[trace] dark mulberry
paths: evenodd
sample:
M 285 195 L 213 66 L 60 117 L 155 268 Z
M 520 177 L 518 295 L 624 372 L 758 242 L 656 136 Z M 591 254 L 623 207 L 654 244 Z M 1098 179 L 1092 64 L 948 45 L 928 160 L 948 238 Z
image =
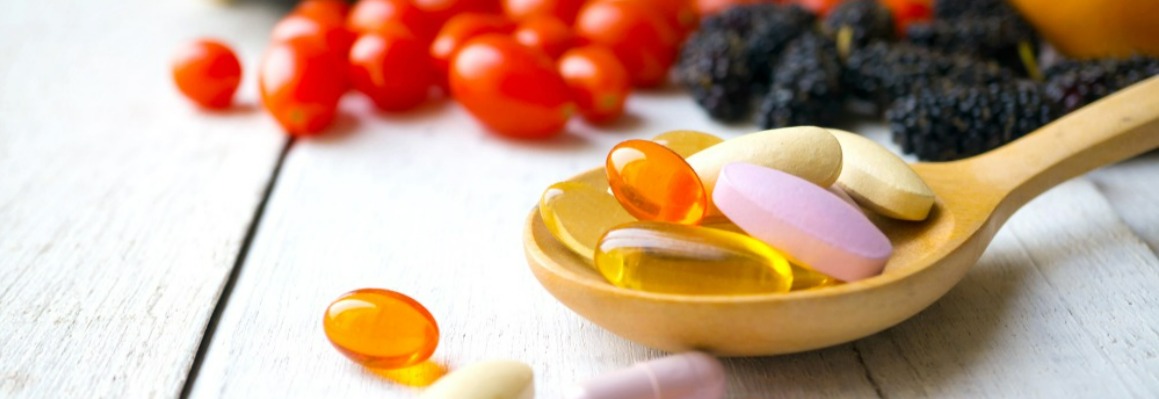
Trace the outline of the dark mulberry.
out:
M 803 125 L 828 125 L 834 120 L 840 110 L 842 102 L 841 77 L 841 67 L 835 51 L 835 45 L 833 41 L 814 33 L 806 33 L 791 42 L 775 65 L 771 88 L 761 101 L 757 119 L 757 124 L 763 128 L 774 128 Z
M 836 41 L 838 51 L 842 58 L 848 55 L 850 49 L 863 46 L 875 40 L 889 40 L 893 38 L 895 29 L 892 14 L 889 9 L 880 4 L 877 0 L 849 0 L 838 5 L 827 15 L 823 22 L 822 27 L 825 34 Z
M 914 92 L 916 88 L 929 87 L 936 88 L 949 85 L 981 86 L 1013 80 L 1013 74 L 994 63 L 959 54 L 946 54 L 922 47 L 903 43 L 891 44 L 877 42 L 851 52 L 843 68 L 843 85 L 850 94 L 871 101 L 883 109 L 896 99 Z
M 984 86 L 949 86 L 938 88 L 923 88 L 894 102 L 886 113 L 893 140 L 907 153 L 915 154 L 919 159 L 933 161 L 949 161 L 976 155 L 1008 143 L 1050 122 L 1057 114 L 1053 105 L 1044 98 L 1041 87 L 1031 81 L 1021 80 L 1007 83 Z
M 1054 65 L 1045 70 L 1047 99 L 1061 106 L 1062 113 L 1067 113 L 1140 81 L 1159 74 L 1159 58 L 1136 56 L 1126 59 L 1110 59 L 1086 61 L 1067 60 Z
M 690 91 L 695 101 L 713 118 L 725 121 L 736 121 L 744 119 L 748 114 L 751 101 L 750 87 L 752 83 L 752 75 L 748 66 L 748 61 L 744 48 L 744 39 L 733 30 L 702 29 L 690 37 L 683 47 L 675 69 L 675 79 Z
M 1013 71 L 1022 71 L 1025 76 L 1040 77 L 1035 57 L 1039 41 L 1034 29 L 1015 12 L 1006 16 L 988 17 L 971 17 L 952 20 L 938 20 L 927 23 L 910 25 L 907 29 L 907 40 L 912 43 L 949 53 L 962 53 L 979 58 L 993 60 Z

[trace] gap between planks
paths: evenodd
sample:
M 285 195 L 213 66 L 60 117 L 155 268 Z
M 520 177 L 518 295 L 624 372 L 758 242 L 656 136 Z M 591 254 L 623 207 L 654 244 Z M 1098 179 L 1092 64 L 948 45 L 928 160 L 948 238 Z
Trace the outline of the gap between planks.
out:
M 188 398 L 193 387 L 196 382 L 200 369 L 213 338 L 225 307 L 229 300 L 241 270 L 244 265 L 255 235 L 260 225 L 267 206 L 282 170 L 288 154 L 296 141 L 293 136 L 285 141 L 265 187 L 259 203 L 255 210 L 247 228 L 237 256 L 219 295 L 213 311 L 203 331 L 202 337 L 196 353 L 178 397 L 182 399 Z

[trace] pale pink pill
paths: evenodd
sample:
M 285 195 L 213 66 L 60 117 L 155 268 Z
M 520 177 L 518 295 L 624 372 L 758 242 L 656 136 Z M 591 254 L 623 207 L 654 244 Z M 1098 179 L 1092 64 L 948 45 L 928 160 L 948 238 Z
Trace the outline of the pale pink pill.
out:
M 805 180 L 777 170 L 749 164 L 735 163 L 724 167 L 719 176 L 713 200 L 717 207 L 735 224 L 750 235 L 782 251 L 793 260 L 833 277 L 845 281 L 854 281 L 880 274 L 892 251 L 892 246 L 887 237 L 859 211 L 829 191 Z
M 723 366 L 715 357 L 699 352 L 689 352 L 635 364 L 631 367 L 597 377 L 578 386 L 565 397 L 569 399 L 718 399 L 724 397 L 726 382 Z

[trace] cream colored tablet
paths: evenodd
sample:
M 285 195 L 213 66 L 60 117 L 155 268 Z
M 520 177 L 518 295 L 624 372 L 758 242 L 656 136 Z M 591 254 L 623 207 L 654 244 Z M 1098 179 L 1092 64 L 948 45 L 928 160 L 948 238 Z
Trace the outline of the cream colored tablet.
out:
M 506 360 L 496 360 L 476 363 L 457 370 L 442 378 L 428 388 L 420 398 L 425 399 L 534 399 L 534 382 L 532 369 L 527 365 L 521 362 Z
M 887 217 L 905 220 L 925 220 L 934 202 L 934 193 L 906 162 L 887 149 L 872 140 L 856 134 L 834 129 L 828 129 L 839 142 L 842 148 L 843 163 L 842 170 L 836 184 L 863 206 L 872 211 Z
M 762 131 L 731 139 L 703 150 L 688 157 L 687 161 L 698 174 L 710 199 L 721 169 L 727 164 L 739 162 L 775 169 L 801 178 L 822 187 L 828 187 L 836 181 L 841 172 L 842 166 L 841 146 L 828 130 L 812 126 L 800 126 Z M 710 208 L 709 215 L 719 215 L 714 206 Z

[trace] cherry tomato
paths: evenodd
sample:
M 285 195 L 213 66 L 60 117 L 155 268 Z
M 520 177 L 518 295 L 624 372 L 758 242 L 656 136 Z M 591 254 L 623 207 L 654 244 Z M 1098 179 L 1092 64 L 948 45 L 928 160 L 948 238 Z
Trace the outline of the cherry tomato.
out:
M 351 9 L 348 15 L 346 25 L 349 30 L 357 34 L 373 32 L 382 32 L 386 30 L 396 30 L 401 26 L 417 37 L 424 40 L 430 39 L 438 29 L 438 25 L 429 16 L 406 0 L 359 0 Z
M 499 0 L 413 0 L 414 5 L 426 13 L 439 26 L 457 15 L 465 13 L 481 13 L 498 14 L 502 12 L 500 7 Z
M 350 70 L 349 77 L 354 88 L 368 96 L 381 109 L 388 111 L 401 111 L 415 107 L 426 99 L 430 88 L 434 82 L 434 73 L 427 54 L 427 45 L 408 33 L 369 33 L 363 35 L 354 43 L 349 56 Z
M 327 25 L 343 25 L 349 10 L 349 4 L 344 0 L 303 0 L 293 9 L 292 13 L 310 18 Z
M 339 55 L 343 55 L 347 53 L 355 36 L 342 25 L 331 25 L 301 14 L 290 14 L 276 24 L 271 33 L 271 41 L 277 42 L 293 40 L 299 38 L 310 38 L 324 42 L 327 48 Z
M 335 116 L 338 102 L 347 87 L 345 79 L 345 60 L 330 51 L 319 41 L 308 38 L 297 38 L 273 43 L 264 55 L 259 70 L 259 82 L 264 107 L 283 127 L 290 134 L 295 136 L 308 135 L 319 132 L 329 125 Z
M 604 1 L 622 1 L 634 4 L 650 10 L 659 15 L 672 27 L 676 30 L 678 36 L 682 39 L 696 29 L 699 23 L 699 17 L 695 7 L 690 0 L 601 0 Z
M 438 72 L 446 72 L 454 53 L 470 39 L 476 36 L 489 33 L 509 33 L 515 28 L 515 24 L 505 17 L 500 15 L 473 13 L 464 13 L 451 18 L 442 28 L 431 44 L 430 55 Z
M 521 45 L 508 36 L 499 34 L 487 34 L 470 39 L 456 54 L 450 66 L 450 86 L 453 97 L 487 127 L 504 136 L 523 139 L 540 139 L 550 137 L 560 133 L 574 109 L 567 86 L 549 58 L 539 52 Z
M 553 16 L 570 25 L 575 19 L 577 14 L 584 4 L 586 0 L 502 0 L 503 10 L 507 16 L 516 21 L 522 21 L 532 16 Z
M 514 32 L 513 37 L 520 43 L 529 47 L 539 49 L 552 58 L 556 58 L 573 45 L 574 35 L 569 27 L 557 18 L 545 15 L 530 17 L 520 23 Z
M 884 3 L 891 11 L 895 25 L 896 31 L 899 37 L 904 37 L 908 25 L 917 22 L 929 21 L 932 17 L 932 5 L 930 0 L 885 0 Z
M 216 109 L 226 108 L 231 105 L 232 99 L 241 79 L 241 66 L 234 52 L 226 45 L 212 39 L 200 39 L 182 47 L 174 58 L 172 65 L 172 74 L 175 83 L 180 92 L 192 101 L 205 108 Z
M 693 0 L 696 12 L 700 17 L 704 17 L 716 14 L 730 7 L 740 5 L 747 5 L 764 3 L 767 1 L 759 0 Z
M 613 121 L 623 114 L 624 105 L 631 88 L 631 83 L 627 71 L 611 51 L 601 45 L 590 45 L 569 50 L 558 60 L 558 69 L 568 86 L 582 116 L 590 122 L 598 124 Z
M 628 71 L 634 85 L 640 87 L 655 87 L 665 82 L 669 69 L 676 56 L 678 41 L 677 33 L 661 16 L 635 4 L 624 2 L 602 1 L 588 4 L 584 7 L 577 18 L 575 29 L 577 35 L 587 39 L 592 43 L 607 46 L 619 59 Z

